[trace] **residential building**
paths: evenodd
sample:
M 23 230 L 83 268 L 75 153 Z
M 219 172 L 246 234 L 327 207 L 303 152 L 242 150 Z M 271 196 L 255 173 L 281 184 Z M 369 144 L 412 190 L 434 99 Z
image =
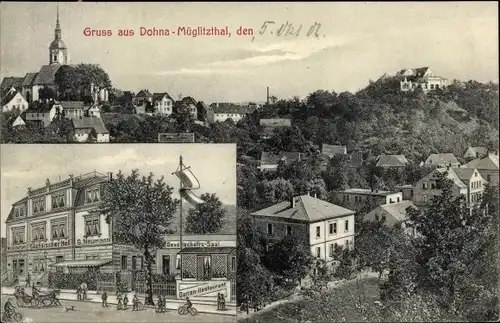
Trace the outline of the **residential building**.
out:
M 430 154 L 428 158 L 424 161 L 424 166 L 439 167 L 456 167 L 460 166 L 460 163 L 455 156 L 451 153 L 439 153 L 437 154 Z
M 360 152 L 354 152 L 348 155 L 349 159 L 347 166 L 351 168 L 358 168 L 362 166 L 363 164 L 363 154 Z
M 408 163 L 408 161 L 404 155 L 379 155 L 376 159 L 376 165 L 377 167 L 386 168 L 404 168 Z
M 174 111 L 178 114 L 189 114 L 195 120 L 197 120 L 198 116 L 198 109 L 196 103 L 192 103 L 197 101 L 195 101 L 192 97 L 186 97 L 181 100 L 175 102 Z
M 0 272 L 2 275 L 3 278 L 4 276 L 3 274 L 7 272 L 7 241 L 5 237 L 2 237 L 1 239 L 0 250 L 1 254 L 0 257 Z
M 400 91 L 411 91 L 417 88 L 421 88 L 425 93 L 431 90 L 444 89 L 448 84 L 448 79 L 435 75 L 429 67 L 423 67 L 421 68 L 416 68 L 404 69 L 396 73 L 396 78 L 400 79 Z
M 26 122 L 27 122 L 41 126 L 46 127 L 51 123 L 58 113 L 60 113 L 64 115 L 64 111 L 63 107 L 59 104 L 53 102 L 53 101 L 43 103 L 39 104 L 35 104 L 26 110 Z
M 109 132 L 105 126 L 101 118 L 97 117 L 84 117 L 82 118 L 78 118 L 72 119 L 73 124 L 75 131 L 75 137 L 78 142 L 85 142 L 89 141 L 94 142 L 110 142 Z
M 364 221 L 378 221 L 385 217 L 384 224 L 390 227 L 400 223 L 407 233 L 411 236 L 415 236 L 416 234 L 415 230 L 406 224 L 411 223 L 407 210 L 410 208 L 417 209 L 417 208 L 412 201 L 405 200 L 397 203 L 388 204 L 380 205 L 368 213 L 363 217 Z
M 28 109 L 28 103 L 21 93 L 13 87 L 9 88 L 2 96 L 1 104 L 2 112 L 13 111 L 17 111 L 22 112 Z
M 278 153 L 268 152 L 261 152 L 260 162 L 258 168 L 262 171 L 277 171 L 280 161 L 285 163 L 290 164 L 296 161 L 300 161 L 302 157 L 302 154 L 298 152 L 282 152 Z
M 413 185 L 409 184 L 405 184 L 407 185 L 401 185 L 395 186 L 395 188 L 397 191 L 401 191 L 403 196 L 403 200 L 413 200 L 413 198 L 414 192 L 413 194 L 414 189 Z
M 256 110 L 256 106 L 252 105 L 238 105 L 231 103 L 213 103 L 210 105 L 211 109 L 207 113 L 207 118 L 209 123 L 223 122 L 229 119 L 236 123 L 248 114 L 252 113 Z
M 480 158 L 486 156 L 488 153 L 488 148 L 486 147 L 476 146 L 478 147 L 473 147 L 469 145 L 464 155 L 464 158 L 467 159 L 472 158 L 470 159 Z
M 342 205 L 353 209 L 358 210 L 362 208 L 367 205 L 380 205 L 396 203 L 403 201 L 403 196 L 402 192 L 398 191 L 383 191 L 377 190 L 373 191 L 369 189 L 353 188 L 335 192 L 336 197 L 340 201 L 342 201 Z
M 292 125 L 291 119 L 279 119 L 275 118 L 273 119 L 260 119 L 259 123 L 262 129 L 261 135 L 263 139 L 265 139 L 270 138 L 273 134 L 274 130 L 280 128 L 290 128 Z
M 493 185 L 499 185 L 499 158 L 497 153 L 488 153 L 487 155 L 473 160 L 461 167 L 477 169 L 483 178 L 488 182 Z
M 12 123 L 12 127 L 22 127 L 26 126 L 26 124 L 22 117 L 21 116 L 17 116 L 13 122 Z
M 110 180 L 111 174 L 105 175 L 95 172 L 76 177 L 71 176 L 63 181 L 52 183 L 47 179 L 45 186 L 34 189 L 29 188 L 26 196 L 13 204 L 5 224 L 7 243 L 7 266 L 21 282 L 25 280 L 26 275 L 30 273 L 33 281 L 47 283 L 48 273 L 54 266 L 66 272 L 73 271 L 87 271 L 89 267 L 99 268 L 100 271 L 112 272 L 112 244 L 111 227 L 105 220 L 104 215 L 99 213 L 98 209 L 101 198 L 101 192 L 103 184 Z
M 197 120 L 203 121 L 203 122 L 207 121 L 208 117 L 208 112 L 213 110 L 212 109 L 212 108 L 206 105 L 203 101 L 199 101 L 196 105 L 197 109 L 198 117 L 197 115 Z
M 414 188 L 414 200 L 415 205 L 423 205 L 430 202 L 434 196 L 441 194 L 441 190 L 438 186 L 437 180 L 441 174 L 446 174 L 446 178 L 450 179 L 453 183 L 453 189 L 452 187 L 453 196 L 458 197 L 462 195 L 466 198 L 466 202 L 470 205 L 473 205 L 479 201 L 484 191 L 484 186 L 487 182 L 476 169 L 466 168 L 458 168 L 448 167 L 446 168 L 438 168 L 434 170 L 417 182 Z
M 7 92 L 13 88 L 18 91 L 20 91 L 22 87 L 22 85 L 24 78 L 22 77 L 14 77 L 8 76 L 10 77 L 4 77 L 0 85 L 0 93 L 4 93 Z
M 161 115 L 171 115 L 173 112 L 174 104 L 174 100 L 167 92 L 164 92 L 160 93 L 154 93 L 153 95 L 153 99 L 155 110 L 155 112 Z
M 62 106 L 64 113 L 63 113 L 65 117 L 71 119 L 80 118 L 85 116 L 85 110 L 89 107 L 86 107 L 83 101 L 62 101 L 58 104 Z
M 150 93 L 149 90 L 145 89 L 138 92 L 133 99 L 133 104 L 136 106 L 141 106 L 146 104 L 146 102 L 152 102 L 153 100 L 153 94 Z
M 322 144 L 322 146 L 321 153 L 329 157 L 329 158 L 333 158 L 336 155 L 345 155 L 347 154 L 347 150 L 346 146 L 336 145 Z
M 291 235 L 302 241 L 308 245 L 314 257 L 330 262 L 334 260 L 334 251 L 336 245 L 342 247 L 353 248 L 355 231 L 354 222 L 355 211 L 347 209 L 308 195 L 294 196 L 290 201 L 284 201 L 264 209 L 252 213 L 256 227 L 266 234 L 269 242 L 268 246 L 282 239 L 287 235 Z

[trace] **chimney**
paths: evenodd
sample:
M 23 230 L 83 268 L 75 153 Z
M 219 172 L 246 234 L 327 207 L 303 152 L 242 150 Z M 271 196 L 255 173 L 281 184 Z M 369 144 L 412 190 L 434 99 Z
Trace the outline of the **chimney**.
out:
M 291 208 L 295 208 L 296 204 L 296 201 L 294 196 L 292 196 L 291 201 Z
M 112 177 L 113 173 L 111 172 L 107 172 L 108 177 L 108 181 L 112 181 L 113 179 L 113 175 Z
M 270 99 L 269 91 L 269 87 L 267 87 L 267 93 L 266 100 L 268 106 L 269 104 L 269 97 Z

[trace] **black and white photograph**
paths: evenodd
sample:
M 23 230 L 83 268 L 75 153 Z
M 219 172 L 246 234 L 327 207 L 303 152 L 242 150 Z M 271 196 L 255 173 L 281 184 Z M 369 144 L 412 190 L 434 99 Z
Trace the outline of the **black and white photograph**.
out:
M 243 323 L 288 322 L 388 322 L 499 321 L 500 218 L 499 213 L 499 106 L 498 3 L 493 1 L 403 2 L 131 2 L 127 3 L 83 2 L 1 2 L 0 72 L 2 180 L 2 311 L 15 321 L 30 320 L 105 322 L 166 321 L 237 321 Z M 58 221 L 37 227 L 12 217 L 12 213 L 30 217 L 35 207 L 48 209 L 50 202 L 68 204 L 72 195 L 77 196 L 58 232 Z M 150 171 L 174 191 L 161 199 L 167 206 L 157 210 L 139 184 Z M 120 196 L 101 201 L 107 190 L 89 191 L 89 199 L 98 198 L 94 209 L 85 206 L 87 188 L 78 185 L 92 175 Z M 51 195 L 60 181 L 75 187 L 65 198 Z M 97 233 L 93 247 L 109 246 L 107 251 L 78 254 Z M 57 254 L 49 247 L 30 247 L 66 241 L 68 251 Z M 232 193 L 217 190 L 233 172 L 235 181 L 224 184 Z M 138 188 L 112 186 L 121 181 L 137 183 Z M 211 147 L 233 146 L 234 156 Z M 82 217 L 79 236 L 70 223 Z M 132 219 L 121 228 L 112 217 Z M 115 309 L 132 309 L 106 313 L 106 301 Z M 46 205 L 35 198 L 46 191 Z M 145 225 L 155 234 L 143 237 Z M 218 219 L 231 216 L 222 226 Z M 50 153 L 33 148 L 42 146 Z
M 3 145 L 1 161 L 2 201 L 2 294 L 3 322 L 155 322 L 235 322 L 236 315 L 236 144 L 153 144 L 97 146 L 96 145 L 36 145 Z

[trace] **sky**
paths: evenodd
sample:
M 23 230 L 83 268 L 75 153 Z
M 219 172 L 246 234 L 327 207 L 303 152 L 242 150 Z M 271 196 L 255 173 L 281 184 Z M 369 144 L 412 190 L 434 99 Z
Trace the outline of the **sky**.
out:
M 215 193 L 224 204 L 236 205 L 236 144 L 154 144 L 107 144 L 103 145 L 87 144 L 44 144 L 0 145 L 1 173 L 1 225 L 3 226 L 8 215 L 12 204 L 26 196 L 29 187 L 35 189 L 45 186 L 47 177 L 51 183 L 69 178 L 69 174 L 76 176 L 95 171 L 104 174 L 112 171 L 114 175 L 120 170 L 126 174 L 130 174 L 133 169 L 139 169 L 140 174 L 146 176 L 151 172 L 158 178 L 163 175 L 167 184 L 178 190 L 180 182 L 176 176 L 171 174 L 178 168 L 180 154 L 186 166 L 190 166 L 192 171 L 200 183 L 200 189 L 194 192 L 199 196 L 205 193 Z M 1 236 L 5 238 L 5 230 L 1 230 Z
M 354 3 L 285 3 L 88 3 L 59 3 L 62 37 L 68 48 L 71 63 L 99 63 L 108 73 L 114 86 L 120 89 L 134 91 L 146 88 L 154 92 L 167 92 L 176 99 L 180 94 L 210 103 L 220 101 L 230 102 L 265 101 L 266 87 L 270 86 L 270 94 L 279 98 L 304 97 L 316 90 L 357 91 L 385 73 L 392 74 L 401 69 L 429 66 L 439 76 L 454 79 L 498 82 L 498 2 Z M 48 47 L 54 36 L 57 3 L 9 3 L 1 2 L 1 76 L 23 76 L 28 72 L 35 72 L 48 62 Z M 232 37 L 192 37 L 175 35 L 154 37 L 140 36 L 140 27 L 175 30 L 180 26 L 190 27 L 205 26 L 228 27 Z M 278 27 L 288 22 L 297 30 L 302 25 L 301 33 L 296 36 L 277 36 Z M 109 37 L 86 37 L 83 32 L 86 27 L 98 30 L 111 30 L 113 35 Z M 254 36 L 239 36 L 235 33 L 240 26 L 254 29 Z M 118 29 L 135 29 L 134 37 L 118 37 Z M 307 30 L 316 23 L 321 24 L 317 37 L 307 36 Z M 262 36 L 259 31 L 265 21 L 275 21 L 274 27 L 269 27 Z

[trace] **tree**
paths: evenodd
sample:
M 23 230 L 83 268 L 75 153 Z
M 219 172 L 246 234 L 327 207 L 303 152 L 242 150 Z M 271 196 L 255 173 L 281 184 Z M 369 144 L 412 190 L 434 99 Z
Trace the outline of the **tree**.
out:
M 93 64 L 79 64 L 75 66 L 63 65 L 56 73 L 54 81 L 63 100 L 75 100 L 86 101 L 91 100 L 90 93 L 92 83 L 94 86 L 94 91 L 98 93 L 102 89 L 111 89 L 112 85 L 109 76 L 100 66 Z
M 169 227 L 179 202 L 172 197 L 173 189 L 165 183 L 163 177 L 155 181 L 152 172 L 146 177 L 140 177 L 138 170 L 132 170 L 131 175 L 125 176 L 120 170 L 114 180 L 107 182 L 104 189 L 102 202 L 99 211 L 106 216 L 106 223 L 112 223 L 113 231 L 113 242 L 119 244 L 128 244 L 132 245 L 143 253 L 146 266 L 148 293 L 145 304 L 154 306 L 152 291 L 152 264 L 155 258 L 156 251 L 165 246 L 164 234 L 172 233 Z
M 196 205 L 195 209 L 190 209 L 186 221 L 186 232 L 194 234 L 213 234 L 220 231 L 224 224 L 224 219 L 226 215 L 226 212 L 220 199 L 214 194 L 205 193 L 200 198 L 206 202 Z
M 38 90 L 38 94 L 39 100 L 48 100 L 52 99 L 52 100 L 56 98 L 56 91 L 49 87 L 44 86 L 46 87 L 41 88 Z
M 330 161 L 327 167 L 324 178 L 328 189 L 331 190 L 344 190 L 349 188 L 348 184 L 347 169 L 347 155 L 335 155 Z

